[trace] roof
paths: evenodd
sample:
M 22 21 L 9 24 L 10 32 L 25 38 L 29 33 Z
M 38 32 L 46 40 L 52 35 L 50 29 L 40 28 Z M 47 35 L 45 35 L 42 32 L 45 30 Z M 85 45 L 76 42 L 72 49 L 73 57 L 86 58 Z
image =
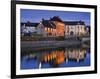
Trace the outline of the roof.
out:
M 86 24 L 82 21 L 64 21 L 65 25 L 84 25 Z
M 48 20 L 42 20 L 42 25 L 43 23 L 44 27 L 55 28 L 56 28 L 56 26 L 52 21 Z
M 62 19 L 58 17 L 60 16 L 53 16 L 55 17 L 49 19 L 52 21 L 64 22 L 61 20 Z
M 22 22 L 21 25 L 22 26 L 25 24 L 25 26 L 34 27 L 38 27 L 36 26 L 40 23 L 32 23 L 28 22 L 26 23 L 27 22 Z
M 85 26 L 88 27 L 90 27 L 90 25 Z

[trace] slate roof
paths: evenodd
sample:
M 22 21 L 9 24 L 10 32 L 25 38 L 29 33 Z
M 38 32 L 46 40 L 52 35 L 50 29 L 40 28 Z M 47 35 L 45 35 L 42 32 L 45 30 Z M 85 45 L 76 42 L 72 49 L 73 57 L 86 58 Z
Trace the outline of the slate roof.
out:
M 51 21 L 47 20 L 43 20 L 42 23 L 44 26 L 45 27 L 53 28 L 56 29 L 56 25 Z
M 53 16 L 55 17 L 49 19 L 52 21 L 64 22 L 58 17 L 60 16 Z
M 90 25 L 85 26 L 88 27 L 90 27 Z
M 34 27 L 38 27 L 36 26 L 40 23 L 32 23 L 28 22 L 26 23 L 27 22 L 22 22 L 21 25 L 22 26 L 25 24 L 25 26 Z
M 84 25 L 86 24 L 82 21 L 64 21 L 65 25 Z

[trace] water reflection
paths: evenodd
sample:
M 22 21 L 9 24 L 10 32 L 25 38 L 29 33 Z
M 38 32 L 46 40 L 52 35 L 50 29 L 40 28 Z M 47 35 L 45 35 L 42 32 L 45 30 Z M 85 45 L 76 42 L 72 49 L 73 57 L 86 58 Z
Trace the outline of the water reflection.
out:
M 40 51 L 36 51 L 32 52 L 29 54 L 27 54 L 21 57 L 22 58 L 21 61 L 21 69 L 30 69 L 45 68 L 53 68 L 57 67 L 55 68 L 60 67 L 73 67 L 86 66 L 90 66 L 90 49 L 88 48 L 84 48 L 76 49 L 76 48 L 74 49 L 70 48 L 72 49 L 66 48 L 58 48 L 56 49 L 48 50 Z

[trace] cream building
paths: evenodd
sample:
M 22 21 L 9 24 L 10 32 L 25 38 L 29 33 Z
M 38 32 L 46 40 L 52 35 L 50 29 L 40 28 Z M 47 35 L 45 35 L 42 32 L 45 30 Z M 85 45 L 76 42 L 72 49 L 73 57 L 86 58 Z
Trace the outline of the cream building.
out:
M 64 22 L 65 24 L 65 37 L 70 36 L 81 36 L 86 34 L 87 33 L 85 23 L 82 21 L 68 21 Z
M 86 49 L 72 49 L 65 51 L 65 53 L 66 62 L 69 60 L 77 60 L 77 62 L 78 62 L 83 59 L 85 58 L 86 53 Z

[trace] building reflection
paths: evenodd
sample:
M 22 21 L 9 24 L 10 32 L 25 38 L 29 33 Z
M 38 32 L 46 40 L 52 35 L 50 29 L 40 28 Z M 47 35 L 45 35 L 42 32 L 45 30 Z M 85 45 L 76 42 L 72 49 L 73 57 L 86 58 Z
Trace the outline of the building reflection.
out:
M 86 55 L 86 49 L 69 49 L 71 50 L 66 50 L 65 53 L 66 62 L 74 60 L 74 61 L 79 62 L 82 60 L 84 60 L 84 59 Z
M 74 62 L 78 63 L 82 61 L 84 61 L 84 60 L 86 56 L 86 52 L 89 50 L 85 49 L 67 49 L 63 48 L 65 49 L 62 49 L 58 50 L 60 49 L 49 51 L 39 52 L 35 52 L 31 54 L 25 56 L 25 57 L 28 61 L 33 59 L 34 60 L 38 62 L 39 69 L 40 68 L 42 67 L 42 64 L 46 64 L 46 63 L 53 67 L 56 67 L 63 63 Z
M 55 50 L 57 51 L 52 51 L 52 52 L 47 54 L 46 52 L 43 56 L 42 54 L 42 62 L 46 63 L 50 63 L 52 60 L 54 64 L 62 64 L 60 63 L 64 62 L 65 57 L 64 54 L 64 50 Z
M 65 50 L 67 51 L 61 50 L 52 51 L 52 52 L 48 54 L 49 53 L 44 53 L 46 54 L 42 55 L 42 62 L 47 63 L 51 63 L 49 62 L 53 61 L 53 64 L 58 64 L 58 65 L 64 62 L 74 61 L 77 62 L 81 62 L 82 59 L 83 61 L 86 55 L 86 49 L 69 49 L 71 50 L 67 49 Z

